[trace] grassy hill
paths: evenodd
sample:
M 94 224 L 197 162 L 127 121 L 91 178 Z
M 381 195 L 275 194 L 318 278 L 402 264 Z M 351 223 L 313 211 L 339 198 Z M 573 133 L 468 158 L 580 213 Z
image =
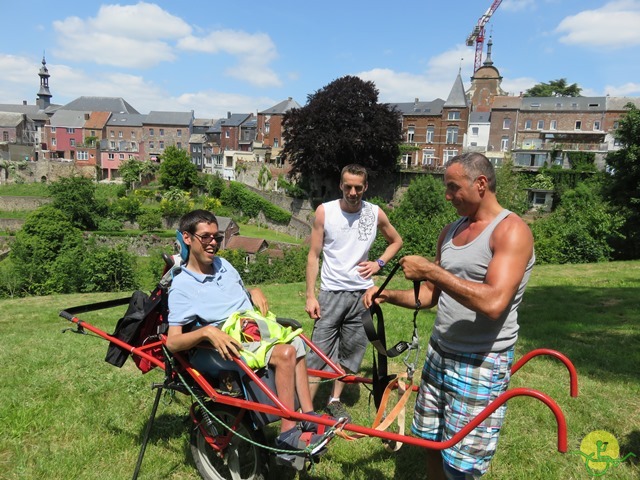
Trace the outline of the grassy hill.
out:
M 498 450 L 486 479 L 590 479 L 579 451 L 583 438 L 597 429 L 611 433 L 620 446 L 620 457 L 632 452 L 640 457 L 640 312 L 638 294 L 640 287 L 640 261 L 566 266 L 536 266 L 521 309 L 519 341 L 516 350 L 516 359 L 535 348 L 554 348 L 566 354 L 573 362 L 579 374 L 579 397 L 569 397 L 569 378 L 566 367 L 553 358 L 536 357 L 513 376 L 511 387 L 529 387 L 549 394 L 564 412 L 568 427 L 569 453 L 561 454 L 556 449 L 556 422 L 548 407 L 532 398 L 511 399 Z M 108 344 L 100 338 L 60 332 L 71 324 L 58 317 L 59 311 L 69 307 L 122 296 L 110 294 L 52 296 L 0 301 L 0 363 L 6 367 L 0 373 L 0 474 L 3 479 L 110 479 L 131 477 L 153 398 L 150 383 L 162 380 L 158 371 L 142 376 L 130 360 L 119 370 L 102 361 Z M 370 480 L 424 478 L 424 451 L 405 445 L 396 455 L 386 452 L 378 439 L 363 439 L 353 442 L 335 439 L 321 462 L 311 471 L 298 474 L 300 479 Z M 187 410 L 191 401 L 182 395 L 162 401 L 141 471 L 141 478 L 192 479 L 198 476 L 189 454 Z M 275 313 L 301 320 L 308 335 L 313 325 L 304 312 L 304 284 L 266 285 L 262 286 Z M 388 343 L 411 339 L 412 311 L 384 305 Z M 370 425 L 375 414 L 365 387 L 347 386 L 343 398 L 357 423 Z M 640 468 L 637 457 L 611 467 L 603 478 L 628 480 L 640 478 Z M 125 308 L 118 308 L 80 317 L 110 332 Z M 422 311 L 418 317 L 422 358 L 434 317 L 434 312 Z M 362 374 L 371 375 L 371 352 L 366 353 Z M 405 370 L 400 357 L 389 362 L 391 371 Z M 411 285 L 398 276 L 392 280 L 392 287 L 407 288 Z M 319 393 L 318 408 L 328 392 L 324 384 Z M 277 477 L 295 478 L 290 472 L 277 470 Z M 412 398 L 407 416 L 410 422 Z

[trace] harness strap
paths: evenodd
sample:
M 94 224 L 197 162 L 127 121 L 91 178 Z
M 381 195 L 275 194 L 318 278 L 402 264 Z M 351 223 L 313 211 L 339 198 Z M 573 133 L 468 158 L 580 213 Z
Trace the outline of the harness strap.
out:
M 380 431 L 384 431 L 388 429 L 393 422 L 397 420 L 398 426 L 398 435 L 404 435 L 405 427 L 405 418 L 406 404 L 412 392 L 413 380 L 405 373 L 401 373 L 391 380 L 386 387 L 382 396 L 381 403 L 371 428 Z M 355 440 L 370 436 L 358 433 L 346 434 L 341 427 L 336 433 L 342 438 L 349 441 Z M 385 415 L 390 395 L 395 388 L 398 392 L 398 401 L 389 412 L 385 417 Z M 385 449 L 392 451 L 396 451 L 402 446 L 402 442 L 391 442 L 394 444 L 385 441 Z

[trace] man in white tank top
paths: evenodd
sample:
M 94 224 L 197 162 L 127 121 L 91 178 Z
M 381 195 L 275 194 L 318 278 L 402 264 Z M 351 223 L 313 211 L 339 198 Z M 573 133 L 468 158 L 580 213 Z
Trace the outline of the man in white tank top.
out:
M 517 312 L 535 260 L 533 236 L 529 228 L 521 218 L 505 209 L 497 202 L 495 172 L 485 155 L 467 152 L 448 161 L 445 173 L 446 199 L 452 203 L 461 217 L 443 229 L 438 239 L 437 254 L 434 262 L 418 256 L 407 256 L 400 260 L 406 279 L 422 282 L 419 296 L 423 308 L 439 306 L 423 369 L 419 394 L 416 402 L 412 432 L 427 440 L 446 441 L 473 419 L 480 411 L 508 388 L 510 372 L 518 329 Z M 455 446 L 442 451 L 427 450 L 427 475 L 429 479 L 465 480 L 480 477 L 486 472 L 495 450 L 506 408 L 505 404 Z M 414 290 L 384 290 L 376 301 L 415 308 Z M 368 308 L 376 287 L 366 291 L 363 301 Z
M 364 292 L 373 285 L 372 276 L 380 271 L 385 264 L 392 259 L 402 246 L 402 240 L 384 212 L 375 205 L 361 200 L 367 188 L 367 172 L 364 167 L 354 164 L 344 167 L 341 173 L 340 189 L 343 198 L 322 204 L 317 208 L 312 232 L 306 272 L 306 311 L 315 322 L 312 340 L 333 362 L 340 365 L 348 372 L 358 372 L 368 341 L 362 323 L 363 315 L 370 315 L 361 300 Z M 339 399 L 345 383 L 335 380 L 326 410 L 331 415 L 337 418 L 349 416 Z M 369 259 L 368 254 L 379 229 L 389 245 L 378 259 Z M 310 369 L 323 370 L 327 365 L 313 352 L 309 352 L 306 363 Z M 316 285 L 321 252 L 323 257 L 320 292 L 316 299 Z M 318 378 L 310 377 L 310 388 L 313 399 L 318 389 Z

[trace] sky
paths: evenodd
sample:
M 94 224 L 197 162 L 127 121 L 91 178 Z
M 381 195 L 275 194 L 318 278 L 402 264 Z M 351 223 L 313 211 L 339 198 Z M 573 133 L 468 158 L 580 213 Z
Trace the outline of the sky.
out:
M 286 0 L 226 2 L 216 0 L 91 2 L 75 0 L 56 2 L 48 0 L 0 0 L 2 27 L 0 31 L 0 103 L 34 103 L 39 89 L 38 71 L 44 54 L 47 64 L 52 103 L 63 105 L 80 96 L 122 97 L 141 113 L 153 111 L 194 111 L 196 118 L 221 118 L 231 113 L 257 113 L 291 97 L 303 106 L 310 96 L 341 76 L 353 75 L 374 83 L 379 92 L 379 102 L 392 103 L 446 99 L 459 71 L 467 89 L 473 72 L 475 48 L 466 46 L 466 38 L 495 0 L 420 1 L 342 0 Z M 640 0 L 503 0 L 486 26 L 485 47 L 489 36 L 493 38 L 492 60 L 503 78 L 502 88 L 515 96 L 538 83 L 562 78 L 579 85 L 584 96 L 640 96 Z

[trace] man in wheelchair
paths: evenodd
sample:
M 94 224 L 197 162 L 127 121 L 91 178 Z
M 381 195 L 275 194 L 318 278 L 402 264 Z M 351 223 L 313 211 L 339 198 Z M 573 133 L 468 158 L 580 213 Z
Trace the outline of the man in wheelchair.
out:
M 217 371 L 220 356 L 227 361 L 239 356 L 243 346 L 220 328 L 228 317 L 235 313 L 257 309 L 266 316 L 269 309 L 267 299 L 258 287 L 247 291 L 238 272 L 226 259 L 216 256 L 222 237 L 218 231 L 218 223 L 214 214 L 205 210 L 195 210 L 181 217 L 179 226 L 183 241 L 188 250 L 188 257 L 173 280 L 169 291 L 168 302 L 169 309 L 166 347 L 172 352 L 191 350 L 190 361 L 194 368 L 203 373 Z M 304 343 L 298 336 L 290 342 L 278 344 L 267 351 L 266 363 L 275 370 L 276 395 L 287 409 L 295 410 L 296 393 L 302 412 L 313 414 L 314 409 L 309 390 Z M 302 432 L 313 432 L 310 441 L 312 445 L 323 438 L 317 434 L 317 424 L 302 421 L 298 426 L 295 421 L 281 418 L 280 434 L 276 439 L 276 447 L 287 450 L 297 450 Z M 214 348 L 194 348 L 203 344 Z

